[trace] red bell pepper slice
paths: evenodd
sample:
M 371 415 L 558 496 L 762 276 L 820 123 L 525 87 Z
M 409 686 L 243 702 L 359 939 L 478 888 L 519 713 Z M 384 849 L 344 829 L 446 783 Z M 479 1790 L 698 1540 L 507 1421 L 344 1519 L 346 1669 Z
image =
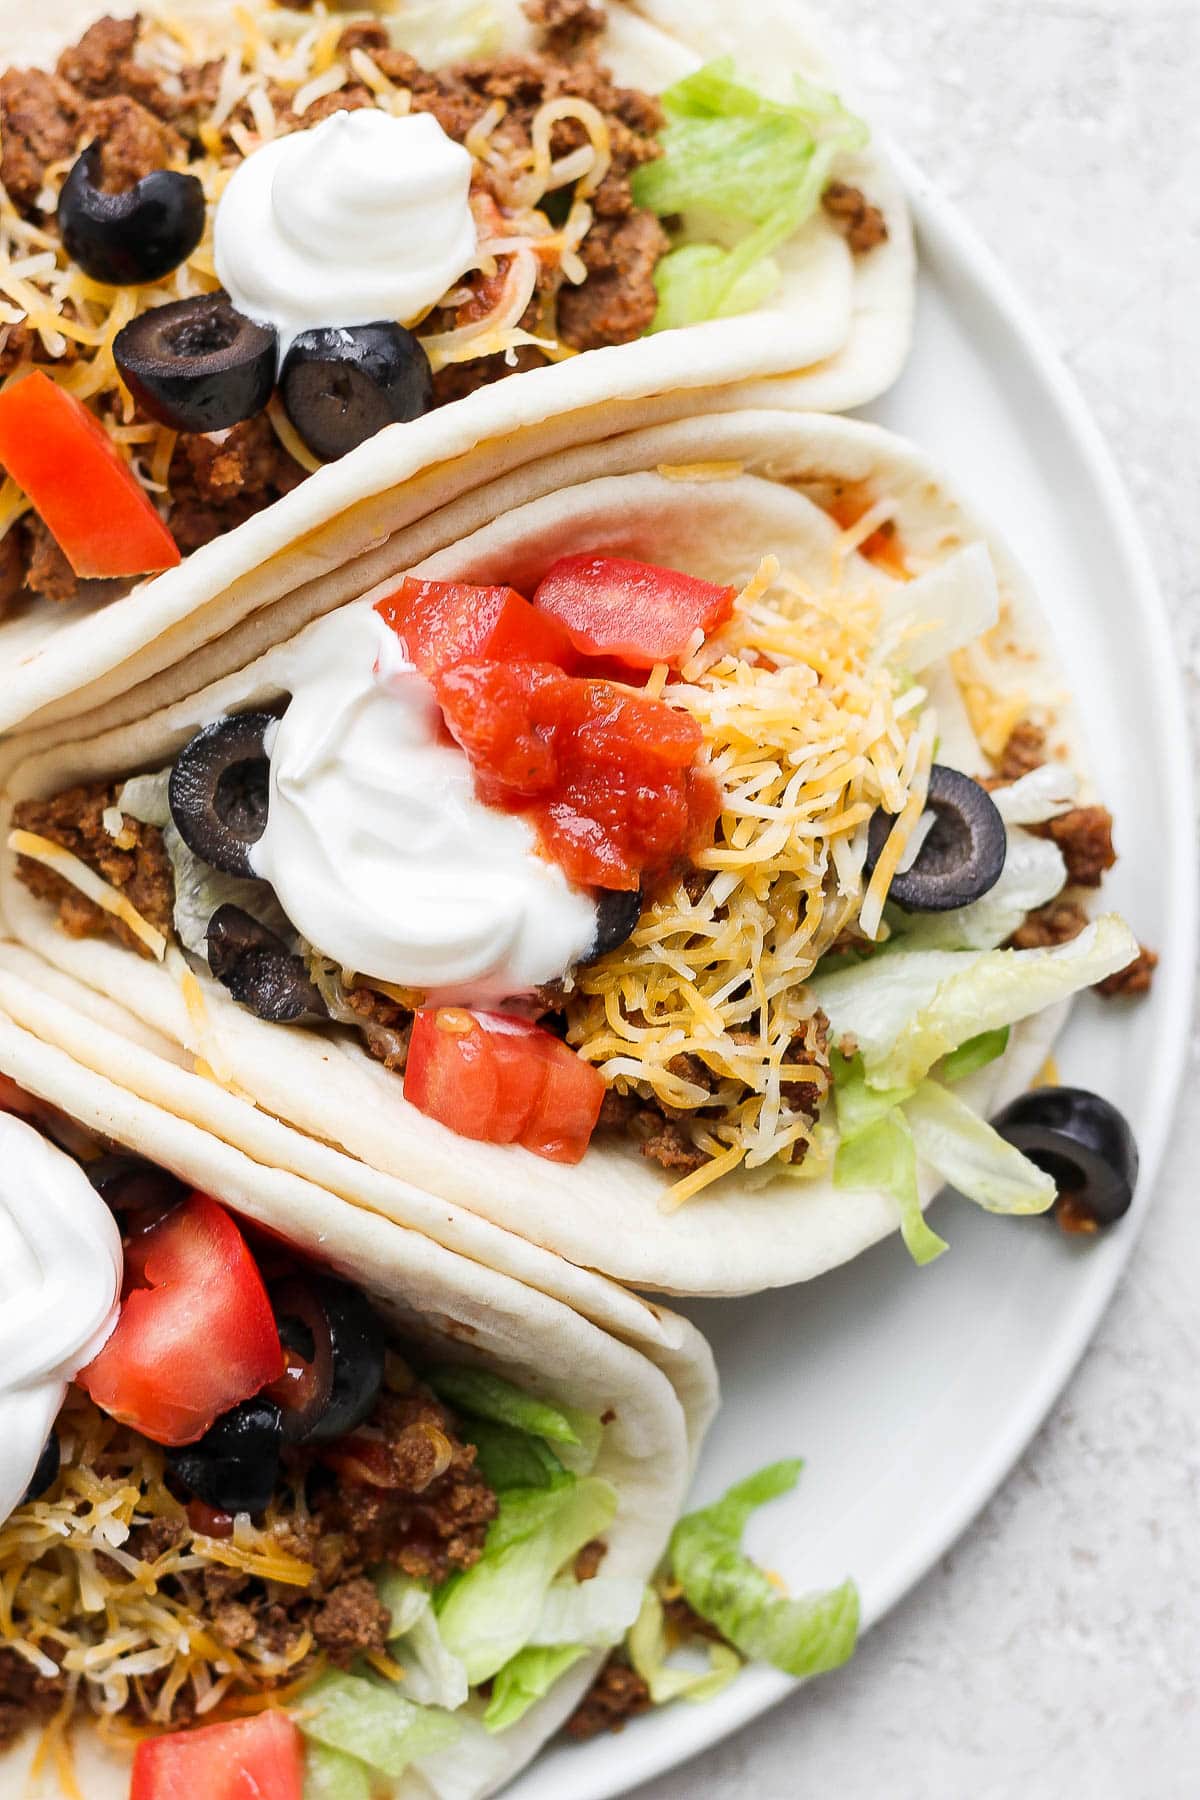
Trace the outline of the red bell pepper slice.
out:
M 149 499 L 99 423 L 80 401 L 39 369 L 0 393 L 0 463 L 29 499 L 66 556 L 75 574 L 82 578 L 116 578 L 162 571 L 181 562 L 180 550 Z
M 610 658 L 643 671 L 661 663 L 677 670 L 694 648 L 697 631 L 706 637 L 729 618 L 736 595 L 735 587 L 717 585 L 675 570 L 604 555 L 577 554 L 563 557 L 550 568 L 536 591 L 533 603 L 539 612 L 557 621 L 566 631 L 574 648 L 584 656 Z
M 423 1008 L 415 1016 L 405 1076 L 405 1096 L 415 1107 L 463 1136 L 494 1143 L 516 1143 L 549 1160 L 574 1164 L 582 1159 L 596 1125 L 605 1091 L 602 1076 L 553 1034 L 528 1021 L 506 1015 L 455 1008 Z
M 100 1408 L 160 1444 L 179 1445 L 197 1441 L 221 1414 L 281 1376 L 285 1364 L 273 1310 L 257 1266 L 239 1228 L 225 1209 L 203 1193 L 192 1193 L 184 1203 L 126 1245 L 124 1294 L 118 1324 L 97 1357 L 76 1378 Z
M 303 1741 L 297 1724 L 280 1710 L 266 1710 L 256 1716 L 142 1740 L 134 1755 L 130 1800 L 302 1800 L 304 1781 Z

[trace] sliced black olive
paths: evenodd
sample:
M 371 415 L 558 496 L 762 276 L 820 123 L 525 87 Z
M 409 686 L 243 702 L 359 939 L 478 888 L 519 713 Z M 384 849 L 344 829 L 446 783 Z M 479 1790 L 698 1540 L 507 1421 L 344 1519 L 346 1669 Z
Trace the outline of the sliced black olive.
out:
M 384 1326 L 364 1295 L 353 1286 L 329 1277 L 298 1277 L 275 1286 L 272 1297 L 281 1340 L 289 1354 L 287 1376 L 295 1387 L 296 1404 L 284 1408 L 283 1427 L 286 1440 L 296 1444 L 328 1443 L 354 1430 L 373 1413 L 382 1386 L 386 1348 Z
M 167 1171 L 138 1157 L 119 1153 L 105 1155 L 83 1166 L 92 1185 L 112 1211 L 121 1213 L 123 1229 L 137 1231 L 147 1228 L 184 1200 L 189 1190 L 186 1184 Z
M 160 279 L 179 266 L 200 243 L 206 215 L 204 190 L 198 177 L 174 171 L 153 171 L 124 192 L 108 193 L 95 183 L 100 170 L 100 145 L 97 140 L 80 154 L 65 180 L 58 200 L 57 221 L 65 249 L 88 277 L 110 285 L 136 285 Z
M 936 816 L 913 864 L 905 873 L 894 876 L 888 896 L 905 911 L 938 912 L 959 909 L 979 899 L 995 885 L 1003 871 L 1008 845 L 1003 819 L 987 791 L 963 773 L 936 763 L 931 770 L 927 806 Z M 878 810 L 870 822 L 865 872 L 870 875 L 879 859 L 895 821 L 893 816 Z
M 205 1435 L 193 1444 L 167 1450 L 167 1464 L 178 1479 L 193 1495 L 218 1512 L 260 1514 L 268 1505 L 277 1487 L 283 1438 L 281 1409 L 277 1403 L 260 1395 L 243 1402 L 218 1418 Z
M 405 328 L 387 321 L 360 326 L 319 328 L 299 334 L 285 358 L 280 377 L 281 396 L 289 418 L 313 454 L 327 462 L 342 457 L 389 424 L 413 420 L 429 410 L 433 402 L 432 375 L 428 359 L 418 339 Z
M 114 358 L 128 388 L 144 412 L 177 431 L 195 433 L 225 429 L 264 410 L 274 387 L 278 336 L 273 328 L 257 324 L 237 311 L 224 293 L 211 293 L 152 308 L 135 318 L 118 333 L 113 346 Z
M 273 1022 L 288 1023 L 327 1017 L 326 1009 L 301 957 L 292 953 L 276 934 L 237 905 L 228 902 L 217 909 L 209 920 L 206 936 L 209 969 L 232 996 L 260 1018 Z
M 61 1449 L 57 1432 L 52 1429 L 43 1448 L 28 1487 L 20 1504 L 26 1504 L 39 1498 L 51 1488 L 58 1476 L 61 1464 Z
M 627 941 L 639 923 L 644 905 L 644 897 L 640 887 L 632 891 L 616 890 L 598 890 L 596 897 L 597 927 L 595 942 L 584 962 L 594 962 Z
M 189 849 L 213 867 L 227 873 L 249 877 L 254 875 L 248 852 L 265 831 L 269 799 L 269 764 L 264 748 L 264 733 L 275 720 L 268 713 L 248 713 L 222 718 L 203 728 L 179 753 L 169 779 L 168 798 L 173 820 Z
M 991 1121 L 995 1129 L 1055 1181 L 1059 1195 L 1055 1211 L 1065 1230 L 1093 1232 L 1118 1220 L 1131 1206 L 1138 1173 L 1138 1149 L 1131 1129 L 1121 1112 L 1103 1097 L 1086 1090 L 1068 1087 L 1041 1087 L 1020 1096 Z

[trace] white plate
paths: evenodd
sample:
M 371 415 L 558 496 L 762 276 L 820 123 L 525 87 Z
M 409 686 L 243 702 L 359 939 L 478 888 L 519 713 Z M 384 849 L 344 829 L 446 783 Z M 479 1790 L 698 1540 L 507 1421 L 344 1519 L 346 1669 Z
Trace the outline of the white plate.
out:
M 1148 1003 L 1080 1002 L 1060 1051 L 1062 1079 L 1110 1095 L 1128 1115 L 1141 1146 L 1142 1174 L 1134 1212 L 1105 1238 L 1071 1243 L 1048 1222 L 995 1220 L 950 1197 L 938 1202 L 936 1222 L 952 1249 L 932 1268 L 915 1270 L 896 1239 L 819 1282 L 742 1301 L 701 1303 L 686 1308 L 715 1345 L 725 1398 L 694 1489 L 699 1504 L 765 1461 L 801 1453 L 809 1462 L 796 1495 L 758 1516 L 749 1539 L 753 1551 L 798 1591 L 855 1575 L 869 1625 L 919 1580 L 989 1498 L 1035 1433 L 1085 1347 L 1124 1267 L 1153 1190 L 1181 1077 L 1191 1008 L 1196 915 L 1190 764 L 1179 673 L 1148 557 L 1114 466 L 1071 381 L 996 264 L 955 213 L 902 158 L 919 230 L 922 269 L 916 347 L 903 381 L 869 416 L 914 438 L 941 459 L 970 499 L 996 522 L 1035 578 L 1088 728 L 1098 789 L 1116 816 L 1120 861 L 1106 892 L 1163 962 Z M 773 1670 L 753 1668 L 712 1704 L 667 1708 L 608 1739 L 550 1750 L 510 1792 L 513 1800 L 605 1800 L 699 1752 L 783 1698 L 794 1684 Z

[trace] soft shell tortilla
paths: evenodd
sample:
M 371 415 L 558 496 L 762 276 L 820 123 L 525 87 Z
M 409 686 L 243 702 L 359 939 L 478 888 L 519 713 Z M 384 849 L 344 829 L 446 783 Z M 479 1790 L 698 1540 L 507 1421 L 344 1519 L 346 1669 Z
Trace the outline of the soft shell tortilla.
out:
M 259 1110 L 178 1064 L 180 1049 L 207 1054 L 176 981 L 163 969 L 108 941 L 72 941 L 57 930 L 51 910 L 16 881 L 11 854 L 0 878 L 0 902 L 8 931 L 28 950 L 131 1013 L 169 1047 L 126 1054 L 121 1080 L 219 1135 L 306 1174 L 315 1145 L 343 1153 L 319 1178 L 344 1196 L 410 1224 L 421 1191 L 446 1202 L 446 1215 L 424 1207 L 419 1227 L 434 1234 L 460 1229 L 464 1212 L 498 1230 L 487 1255 L 510 1254 L 512 1237 L 644 1289 L 730 1295 L 808 1279 L 853 1257 L 897 1227 L 896 1203 L 882 1194 L 837 1192 L 827 1177 L 805 1180 L 780 1172 L 760 1184 L 734 1174 L 668 1217 L 660 1209 L 666 1179 L 632 1148 L 601 1139 L 577 1168 L 561 1169 L 517 1149 L 466 1142 L 406 1104 L 399 1081 L 350 1039 L 266 1025 L 238 1007 L 212 979 L 203 980 L 209 1032 L 234 1086 L 257 1101 Z M 905 556 L 916 574 L 981 539 L 991 550 L 1005 609 L 991 647 L 998 678 L 1054 720 L 1053 748 L 1079 767 L 1078 738 L 1048 634 L 1026 582 L 1002 544 L 963 508 L 936 467 L 911 445 L 878 428 L 823 415 L 733 412 L 678 422 L 579 448 L 464 497 L 436 521 L 444 546 L 430 556 L 425 525 L 389 540 L 390 575 L 413 565 L 431 576 L 530 583 L 564 550 L 602 548 L 678 565 L 714 579 L 744 582 L 767 551 L 796 573 L 826 582 L 839 532 L 820 504 L 838 490 L 865 502 L 891 496 Z M 288 641 L 324 604 L 320 588 L 314 587 L 234 634 L 239 650 L 257 659 L 201 690 L 194 685 L 211 652 L 163 679 L 170 702 L 139 721 L 122 700 L 64 728 L 50 728 L 12 743 L 0 772 L 6 803 L 132 769 L 161 767 L 205 720 L 286 692 Z M 1057 1022 L 1044 1017 L 1014 1032 L 1007 1057 L 979 1073 L 966 1091 L 980 1112 L 1033 1079 Z M 15 1017 L 50 1041 L 69 1031 L 72 1054 L 100 1069 L 107 1054 L 90 1026 L 27 995 Z M 945 706 L 939 718 L 946 758 L 969 770 L 986 766 L 963 710 Z M 876 585 L 889 579 L 854 555 L 846 579 Z M 723 480 L 679 478 L 689 466 L 707 475 L 715 462 L 731 465 Z M 335 604 L 360 590 L 340 576 L 333 586 Z M 931 1199 L 937 1178 L 924 1171 L 922 1198 Z M 0 1006 L 19 1004 L 0 977 Z M 278 1119 L 300 1128 L 278 1136 Z
M 770 305 L 738 318 L 714 321 L 580 356 L 495 384 L 411 424 L 389 429 L 232 533 L 117 600 L 29 601 L 0 622 L 0 730 L 29 719 L 63 717 L 79 709 L 78 692 L 92 683 L 94 699 L 127 692 L 310 579 L 325 584 L 399 528 L 427 516 L 473 486 L 572 445 L 696 409 L 704 392 L 756 377 L 786 377 L 786 404 L 838 410 L 862 404 L 889 386 L 901 368 L 913 332 L 914 256 L 906 206 L 895 174 L 873 143 L 846 169 L 887 215 L 889 241 L 858 259 L 822 214 L 780 255 L 785 284 Z M 605 53 L 623 80 L 657 91 L 713 54 L 731 50 L 754 77 L 786 95 L 790 69 L 830 80 L 809 13 L 789 0 L 754 8 L 753 23 L 720 0 L 679 7 L 667 0 L 610 0 Z M 98 0 L 60 0 L 34 8 L 21 0 L 0 0 L 0 44 L 7 62 L 52 65 L 55 55 L 103 11 Z M 532 35 L 517 0 L 494 0 L 506 43 L 521 48 Z M 212 11 L 206 0 L 177 0 L 176 13 Z
M 612 1482 L 619 1496 L 618 1513 L 606 1537 L 605 1573 L 650 1578 L 684 1500 L 694 1457 L 716 1404 L 715 1375 L 708 1347 L 692 1326 L 661 1313 L 638 1347 L 623 1342 L 562 1302 L 425 1236 L 345 1202 L 294 1173 L 265 1166 L 216 1137 L 119 1087 L 6 1017 L 0 1016 L 0 1071 L 85 1125 L 139 1152 L 221 1199 L 254 1223 L 275 1232 L 368 1292 L 399 1334 L 501 1374 L 534 1395 L 608 1417 L 596 1472 Z M 512 1731 L 493 1741 L 503 1746 L 503 1765 L 483 1792 L 492 1792 L 527 1763 L 573 1708 L 605 1655 L 600 1651 L 581 1661 Z M 88 1800 L 126 1800 L 129 1761 L 104 1748 L 87 1727 L 76 1734 L 77 1779 Z M 38 1745 L 34 1732 L 0 1760 L 0 1793 L 65 1796 L 51 1765 L 40 1781 L 24 1786 Z M 421 1800 L 429 1789 L 412 1775 L 390 1789 L 400 1800 Z M 609 1284 L 590 1276 L 596 1315 L 604 1313 Z M 615 1310 L 620 1315 L 626 1297 L 614 1294 Z

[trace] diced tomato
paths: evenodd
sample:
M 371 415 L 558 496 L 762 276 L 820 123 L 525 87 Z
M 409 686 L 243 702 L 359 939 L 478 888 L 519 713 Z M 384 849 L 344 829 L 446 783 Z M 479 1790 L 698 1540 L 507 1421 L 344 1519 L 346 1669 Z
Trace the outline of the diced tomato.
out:
M 512 587 L 435 582 L 406 578 L 396 592 L 377 602 L 375 609 L 404 642 L 410 660 L 429 677 L 466 658 L 500 661 L 538 661 L 569 667 L 576 661 L 567 633 L 552 619 L 540 614 Z
M 571 1164 L 580 1161 L 594 1131 L 605 1092 L 601 1074 L 552 1034 L 531 1022 L 510 1016 L 452 1008 L 424 1008 L 416 1013 L 405 1075 L 405 1096 L 415 1107 L 463 1136 L 494 1143 L 517 1143 L 550 1160 Z
M 303 1740 L 297 1724 L 281 1710 L 266 1710 L 256 1716 L 166 1735 L 140 1742 L 134 1756 L 130 1800 L 302 1800 L 304 1784 Z
M 677 669 L 693 648 L 697 630 L 706 636 L 730 617 L 737 591 L 733 586 L 720 586 L 674 570 L 610 556 L 581 554 L 563 557 L 544 575 L 533 601 L 538 611 L 560 622 L 576 650 L 589 657 L 609 657 L 636 669 L 648 669 L 661 662 Z
M 487 803 L 531 816 L 545 850 L 573 880 L 587 885 L 633 890 L 646 871 L 665 868 L 709 842 L 720 805 L 715 783 L 697 762 L 703 741 L 698 723 L 683 711 L 608 682 L 572 677 L 549 665 L 463 661 L 434 682 L 449 730 L 472 762 L 479 796 Z
M 100 1408 L 160 1444 L 179 1445 L 197 1441 L 218 1416 L 283 1374 L 283 1354 L 271 1304 L 258 1269 L 237 1225 L 223 1207 L 203 1193 L 192 1193 L 183 1204 L 126 1245 L 124 1294 L 118 1324 L 99 1354 L 76 1378 Z
M 0 393 L 0 463 L 27 496 L 65 554 L 75 574 L 83 578 L 123 577 L 161 571 L 182 561 L 179 549 L 151 502 L 101 426 L 82 403 L 39 370 Z

